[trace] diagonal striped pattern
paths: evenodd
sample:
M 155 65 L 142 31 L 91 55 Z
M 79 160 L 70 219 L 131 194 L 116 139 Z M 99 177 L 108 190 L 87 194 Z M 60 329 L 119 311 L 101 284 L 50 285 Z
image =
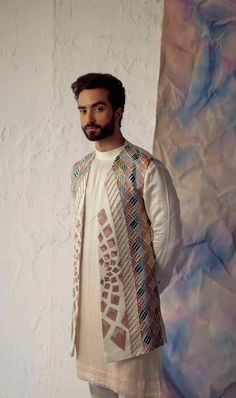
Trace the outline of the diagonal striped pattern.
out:
M 112 170 L 109 174 L 106 184 L 111 210 L 116 231 L 119 251 L 122 255 L 121 262 L 121 268 L 123 264 L 123 276 L 124 290 L 126 297 L 127 312 L 129 323 L 133 328 L 130 332 L 130 336 L 132 347 L 132 352 L 138 354 L 140 349 L 143 353 L 164 344 L 161 328 L 160 315 L 160 303 L 159 296 L 155 274 L 155 258 L 152 245 L 152 232 L 149 219 L 146 213 L 145 206 L 143 199 L 143 190 L 145 173 L 151 159 L 140 150 L 128 144 L 114 162 Z

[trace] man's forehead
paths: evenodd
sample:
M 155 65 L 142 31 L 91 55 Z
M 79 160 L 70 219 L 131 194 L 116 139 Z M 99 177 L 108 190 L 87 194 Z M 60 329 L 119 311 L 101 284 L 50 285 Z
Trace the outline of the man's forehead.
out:
M 109 98 L 108 100 L 109 92 L 107 89 L 103 88 L 97 88 L 95 89 L 85 89 L 79 94 L 78 101 L 79 106 L 88 106 L 98 102 L 109 103 Z

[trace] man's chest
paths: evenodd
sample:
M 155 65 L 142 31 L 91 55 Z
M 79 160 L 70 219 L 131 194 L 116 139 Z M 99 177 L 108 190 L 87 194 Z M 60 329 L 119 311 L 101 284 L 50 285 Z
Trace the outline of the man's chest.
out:
M 105 183 L 109 172 L 112 166 L 112 161 L 100 162 L 95 160 L 92 164 L 89 172 L 88 177 L 85 194 L 85 216 L 86 224 L 90 220 L 95 218 L 101 209 L 108 206 L 108 201 L 106 188 Z

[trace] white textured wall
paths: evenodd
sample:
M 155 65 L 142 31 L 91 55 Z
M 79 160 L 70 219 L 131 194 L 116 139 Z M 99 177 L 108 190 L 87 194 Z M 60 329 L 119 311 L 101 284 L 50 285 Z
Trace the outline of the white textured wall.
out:
M 74 359 L 69 358 L 72 273 L 72 243 L 70 201 L 70 173 L 72 164 L 91 149 L 91 144 L 85 140 L 80 128 L 79 115 L 69 85 L 81 74 L 94 71 L 113 73 L 123 81 L 127 92 L 127 102 L 122 129 L 124 135 L 130 140 L 151 151 L 155 121 L 156 93 L 159 65 L 161 6 L 157 0 L 53 0 L 0 0 L 0 77 L 1 81 L 0 124 L 0 251 L 1 259 L 0 300 L 0 398 L 89 398 L 87 383 L 76 379 Z

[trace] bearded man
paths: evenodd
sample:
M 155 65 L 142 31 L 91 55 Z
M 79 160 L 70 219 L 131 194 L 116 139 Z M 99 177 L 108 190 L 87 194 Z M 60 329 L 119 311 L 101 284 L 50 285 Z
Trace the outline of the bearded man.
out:
M 72 341 L 71 355 L 76 351 L 77 376 L 88 381 L 92 398 L 161 398 L 160 375 L 160 348 L 166 341 L 165 331 L 160 308 L 160 295 L 169 283 L 182 243 L 182 237 L 179 202 L 169 173 L 163 164 L 149 153 L 126 140 L 121 131 L 121 123 L 125 102 L 125 90 L 120 80 L 110 74 L 90 73 L 78 78 L 71 86 L 78 105 L 82 130 L 87 138 L 95 143 L 95 150 L 74 164 L 72 172 L 72 191 L 75 227 L 74 280 L 73 296 Z

